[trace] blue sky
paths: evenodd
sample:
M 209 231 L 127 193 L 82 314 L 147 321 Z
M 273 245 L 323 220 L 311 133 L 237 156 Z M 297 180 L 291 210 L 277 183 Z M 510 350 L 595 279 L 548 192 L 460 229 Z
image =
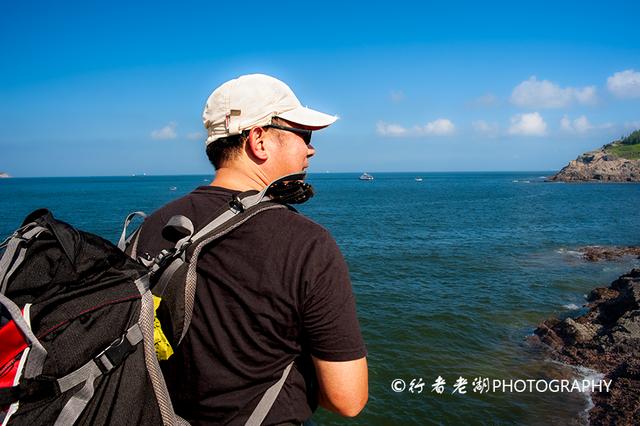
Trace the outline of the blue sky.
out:
M 637 30 L 638 2 L 410 2 L 165 2 L 41 2 L 23 1 L 3 3 L 0 23 L 0 170 L 15 176 L 51 176 L 157 174 L 204 174 L 212 172 L 204 154 L 202 110 L 209 93 L 222 82 L 246 73 L 262 72 L 278 77 L 291 86 L 303 104 L 342 117 L 334 126 L 313 135 L 317 152 L 309 171 L 506 171 L 559 169 L 583 151 L 594 149 L 640 127 L 640 34 Z

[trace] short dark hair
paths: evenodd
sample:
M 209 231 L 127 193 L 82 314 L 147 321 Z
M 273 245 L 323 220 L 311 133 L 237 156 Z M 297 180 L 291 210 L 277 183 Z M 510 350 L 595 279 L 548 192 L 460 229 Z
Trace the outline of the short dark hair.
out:
M 206 151 L 207 156 L 216 171 L 226 162 L 234 159 L 241 151 L 244 147 L 245 142 L 248 140 L 250 130 L 245 130 L 240 134 L 218 139 L 208 145 Z M 273 130 L 264 125 L 263 129 L 266 131 Z M 276 134 L 276 135 L 280 141 L 280 134 Z
M 248 132 L 243 132 L 242 134 L 234 135 L 218 139 L 207 145 L 206 152 L 208 158 L 216 171 L 225 163 L 235 158 L 241 151 L 248 136 Z

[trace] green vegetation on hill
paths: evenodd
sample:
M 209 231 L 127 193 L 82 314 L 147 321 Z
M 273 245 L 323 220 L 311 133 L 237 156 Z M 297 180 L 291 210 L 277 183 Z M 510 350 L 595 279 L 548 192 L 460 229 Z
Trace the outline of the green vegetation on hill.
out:
M 640 159 L 640 130 L 636 130 L 629 135 L 620 140 L 604 146 L 606 153 L 614 155 L 621 158 L 637 160 Z
M 621 144 L 625 145 L 629 145 L 640 144 L 640 130 L 636 130 L 626 137 L 619 141 Z
M 640 144 L 630 145 L 620 145 L 614 144 L 609 147 L 605 150 L 608 154 L 612 154 L 618 157 L 627 159 L 631 159 L 635 160 L 640 159 Z

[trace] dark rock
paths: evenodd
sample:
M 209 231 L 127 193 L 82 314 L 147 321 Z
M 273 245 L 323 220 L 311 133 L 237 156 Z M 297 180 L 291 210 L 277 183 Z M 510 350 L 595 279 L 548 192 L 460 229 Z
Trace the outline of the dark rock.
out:
M 628 312 L 618 319 L 617 324 L 611 329 L 611 336 L 618 349 L 626 351 L 630 349 L 633 350 L 633 347 L 640 345 L 640 311 L 637 310 Z
M 640 247 L 636 246 L 623 247 L 611 246 L 585 246 L 577 249 L 578 252 L 581 253 L 584 259 L 591 262 L 605 260 L 609 261 L 621 258 L 625 256 L 632 256 L 640 258 Z
M 582 316 L 561 320 L 554 318 L 542 322 L 534 332 L 535 338 L 530 339 L 544 344 L 552 358 L 567 364 L 583 366 L 604 373 L 606 380 L 613 380 L 609 392 L 598 392 L 592 395 L 594 406 L 589 414 L 590 424 L 638 425 L 640 417 L 640 269 L 635 269 L 615 280 L 608 288 L 596 288 L 588 295 L 589 311 Z
M 632 293 L 627 290 L 618 291 L 617 297 L 600 301 L 594 308 L 597 308 L 592 312 L 597 313 L 596 320 L 601 324 L 607 327 L 611 327 L 626 313 L 638 308 L 638 305 L 633 298 Z
M 591 343 L 593 339 L 596 335 L 600 328 L 600 326 L 593 324 L 582 324 L 577 322 L 571 318 L 566 318 L 561 325 L 563 334 L 563 341 L 567 344 L 586 344 Z
M 620 364 L 614 371 L 615 375 L 618 377 L 630 379 L 635 379 L 640 380 L 640 359 L 632 358 Z
M 559 321 L 556 319 L 551 319 L 544 322 L 535 330 L 535 334 L 539 337 L 540 341 L 551 348 L 555 350 L 560 351 L 565 345 L 564 339 L 559 335 L 561 329 L 558 327 Z
M 604 299 L 610 299 L 616 297 L 619 293 L 618 291 L 613 289 L 607 288 L 596 288 L 591 291 L 587 297 L 587 302 L 596 302 L 600 301 Z

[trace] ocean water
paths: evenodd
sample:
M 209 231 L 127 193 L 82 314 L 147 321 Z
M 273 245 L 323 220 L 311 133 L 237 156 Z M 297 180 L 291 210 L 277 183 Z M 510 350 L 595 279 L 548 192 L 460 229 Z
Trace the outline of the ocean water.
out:
M 567 184 L 542 182 L 550 172 L 518 173 L 379 173 L 372 182 L 358 181 L 358 174 L 310 174 L 309 179 L 318 194 L 298 210 L 330 229 L 349 263 L 361 324 L 369 352 L 370 400 L 360 416 L 348 421 L 320 409 L 311 421 L 316 424 L 392 425 L 397 424 L 584 424 L 589 395 L 545 392 L 473 392 L 473 379 L 542 379 L 585 376 L 594 372 L 576 370 L 547 360 L 544 354 L 526 341 L 538 323 L 549 317 L 580 314 L 586 295 L 593 287 L 605 285 L 640 262 L 636 259 L 594 263 L 584 262 L 574 250 L 585 245 L 640 245 L 640 184 Z M 48 207 L 55 216 L 114 241 L 118 238 L 124 216 L 134 210 L 150 211 L 210 180 L 211 176 L 140 176 L 130 177 L 0 179 L 0 238 L 10 233 L 32 209 Z M 458 378 L 467 379 L 466 394 L 452 393 Z M 431 390 L 437 377 L 446 381 L 442 395 Z M 403 380 L 407 387 L 400 393 L 391 389 L 393 380 Z M 413 179 L 420 174 L 422 183 Z M 413 393 L 408 390 L 413 379 Z

